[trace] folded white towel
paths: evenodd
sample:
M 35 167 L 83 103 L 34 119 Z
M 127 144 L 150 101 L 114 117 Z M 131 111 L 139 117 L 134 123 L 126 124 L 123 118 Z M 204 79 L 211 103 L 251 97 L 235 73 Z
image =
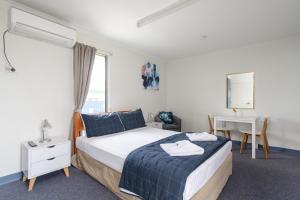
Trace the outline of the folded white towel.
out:
M 206 132 L 201 132 L 203 133 L 186 133 L 186 136 L 192 141 L 217 141 L 217 137 L 214 135 L 210 134 Z
M 204 153 L 204 149 L 203 148 L 199 146 L 194 144 L 187 140 L 183 140 L 175 143 L 168 143 L 160 144 L 160 147 L 167 153 L 171 156 L 182 156 L 197 155 L 201 155 Z

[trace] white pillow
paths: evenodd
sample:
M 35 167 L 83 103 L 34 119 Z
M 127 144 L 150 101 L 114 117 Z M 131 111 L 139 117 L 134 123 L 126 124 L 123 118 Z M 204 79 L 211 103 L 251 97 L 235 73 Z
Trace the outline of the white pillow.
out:
M 82 136 L 86 137 L 86 131 L 85 130 L 81 130 L 80 132 L 80 136 Z

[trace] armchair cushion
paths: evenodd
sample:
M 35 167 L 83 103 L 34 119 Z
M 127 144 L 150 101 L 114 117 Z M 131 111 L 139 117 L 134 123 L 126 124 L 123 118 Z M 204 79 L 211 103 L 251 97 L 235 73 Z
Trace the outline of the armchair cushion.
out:
M 162 121 L 159 116 L 159 114 L 157 114 L 154 119 L 156 123 L 157 122 L 163 122 L 162 128 L 166 130 L 169 130 L 181 132 L 181 119 L 175 115 L 171 115 L 173 116 L 173 123 L 171 124 L 167 124 Z
M 173 114 L 172 112 L 159 112 L 159 116 L 160 120 L 166 124 L 172 124 L 174 123 L 174 119 Z

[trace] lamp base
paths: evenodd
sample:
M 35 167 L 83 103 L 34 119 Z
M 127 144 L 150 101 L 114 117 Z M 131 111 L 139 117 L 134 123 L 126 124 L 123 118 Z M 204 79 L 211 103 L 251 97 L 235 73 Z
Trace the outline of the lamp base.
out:
M 51 142 L 51 139 L 49 138 L 45 138 L 44 140 L 40 140 L 39 143 Z

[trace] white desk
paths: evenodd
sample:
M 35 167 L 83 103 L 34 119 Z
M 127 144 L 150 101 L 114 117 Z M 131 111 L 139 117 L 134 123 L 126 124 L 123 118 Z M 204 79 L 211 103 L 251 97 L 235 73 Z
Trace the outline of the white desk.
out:
M 214 119 L 214 134 L 216 134 L 217 126 L 217 121 L 224 122 L 231 122 L 242 123 L 246 123 L 251 124 L 252 130 L 252 158 L 255 159 L 256 157 L 256 146 L 255 141 L 256 143 L 256 137 L 255 132 L 256 134 L 256 117 L 246 117 L 228 116 L 215 116 Z

